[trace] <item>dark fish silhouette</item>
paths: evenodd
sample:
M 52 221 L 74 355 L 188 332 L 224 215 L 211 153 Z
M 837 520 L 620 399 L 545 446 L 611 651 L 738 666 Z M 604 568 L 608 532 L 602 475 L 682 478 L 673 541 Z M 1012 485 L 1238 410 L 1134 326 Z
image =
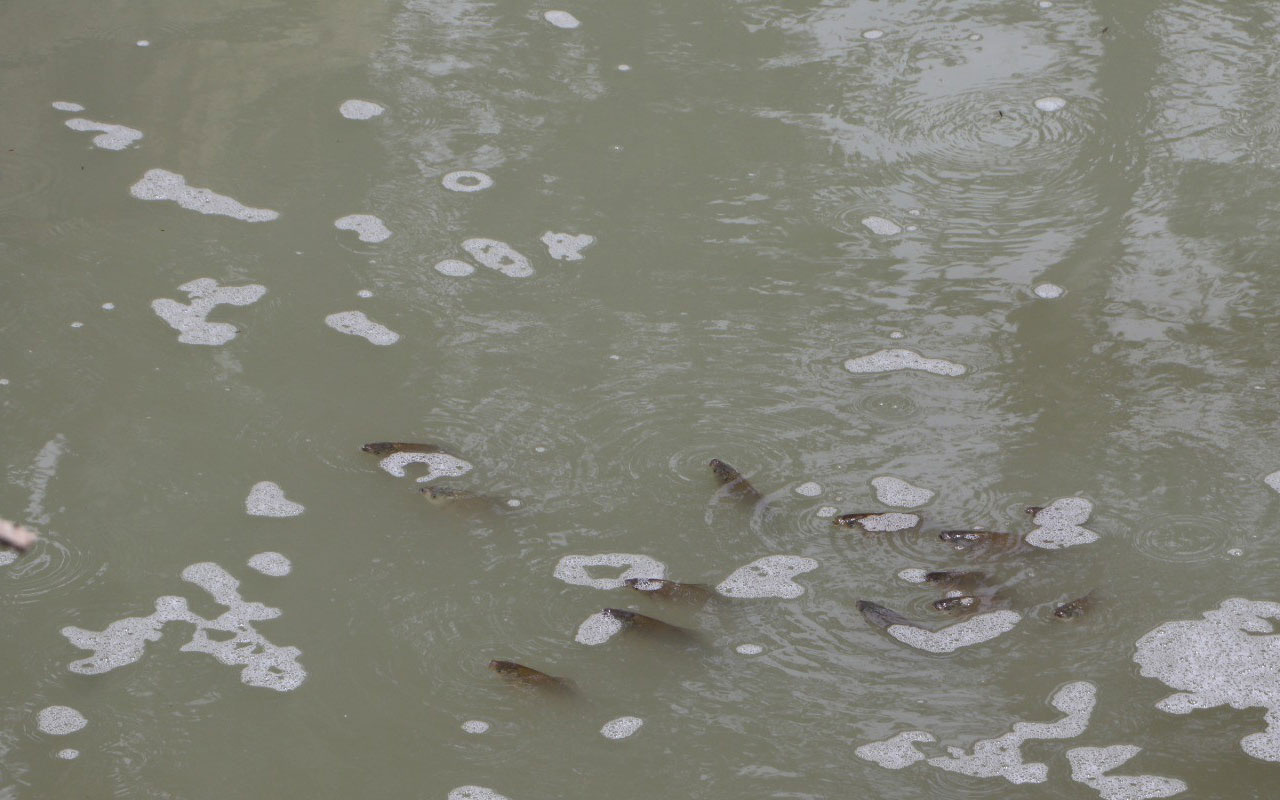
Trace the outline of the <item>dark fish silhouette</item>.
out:
M 537 670 L 512 661 L 502 660 L 491 660 L 487 666 L 512 684 L 528 688 L 558 692 L 572 692 L 574 688 L 573 683 L 567 679 L 552 676 Z
M 651 636 L 685 644 L 694 643 L 699 641 L 695 633 L 688 629 L 668 623 L 650 616 L 627 610 L 614 608 L 604 608 L 602 613 L 622 623 L 624 630 L 633 630 Z
M 493 510 L 505 510 L 510 508 L 505 500 L 495 497 L 476 493 L 469 490 L 443 486 L 426 486 L 419 490 L 428 501 L 435 505 L 454 507 L 459 509 L 476 510 L 488 509 Z
M 396 442 L 372 442 L 362 446 L 362 451 L 381 457 L 397 453 L 409 452 L 428 453 L 435 453 L 444 452 L 440 446 L 431 444 Z
M 1094 592 L 1092 591 L 1084 596 L 1071 600 L 1056 607 L 1053 612 L 1054 616 L 1061 619 L 1073 618 L 1084 614 L 1092 605 L 1094 601 Z
M 894 625 L 902 625 L 912 627 L 922 627 L 897 612 L 885 607 L 869 601 L 859 600 L 855 605 L 870 625 L 877 628 L 884 629 Z
M 977 571 L 947 570 L 949 571 L 935 571 L 926 573 L 924 577 L 925 582 L 951 589 L 970 589 L 981 585 L 986 577 L 985 573 Z
M 631 578 L 624 580 L 627 586 L 645 595 L 675 601 L 701 604 L 706 602 L 714 596 L 713 590 L 705 585 L 680 583 L 664 579 L 648 578 Z
M 971 595 L 963 595 L 959 596 L 942 598 L 933 602 L 932 605 L 936 610 L 949 612 L 956 611 L 969 611 L 976 610 L 982 602 L 979 597 Z
M 23 554 L 36 543 L 37 537 L 35 533 L 19 525 L 4 519 L 0 519 L 0 547 L 9 547 Z
M 760 500 L 762 496 L 746 479 L 740 472 L 730 465 L 718 459 L 713 459 L 708 463 L 720 483 L 726 487 L 726 492 L 741 499 L 748 500 L 754 502 Z

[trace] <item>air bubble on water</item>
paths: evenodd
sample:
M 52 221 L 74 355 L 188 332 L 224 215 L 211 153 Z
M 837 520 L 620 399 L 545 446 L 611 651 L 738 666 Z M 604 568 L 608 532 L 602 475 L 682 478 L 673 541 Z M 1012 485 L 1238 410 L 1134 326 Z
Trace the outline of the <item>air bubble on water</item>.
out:
M 917 370 L 945 376 L 961 376 L 968 370 L 964 365 L 943 359 L 927 358 L 914 351 L 906 349 L 886 349 L 864 356 L 849 359 L 844 362 L 845 369 L 856 374 L 880 373 L 901 370 Z
M 897 340 L 904 338 L 905 334 L 900 331 L 893 331 L 888 334 L 889 338 Z
M 622 629 L 623 625 L 621 621 L 602 611 L 591 615 L 581 623 L 575 635 L 575 641 L 585 645 L 593 646 L 605 643 Z
M 336 229 L 356 232 L 360 241 L 370 243 L 375 243 L 383 241 L 390 237 L 392 233 L 378 216 L 366 214 L 352 214 L 336 219 L 333 224 Z
M 626 64 L 617 64 L 617 70 L 623 72 L 627 72 L 632 69 L 630 65 Z
M 878 501 L 886 505 L 904 508 L 910 508 L 926 504 L 933 498 L 935 492 L 926 488 L 915 486 L 901 479 L 891 476 L 877 476 L 871 480 Z
M 373 102 L 359 99 L 349 99 L 340 104 L 339 111 L 344 118 L 355 120 L 367 120 L 378 116 L 385 112 L 385 107 Z
M 1243 556 L 1243 550 L 1239 548 L 1232 548 L 1227 551 L 1228 555 L 1235 557 Z
M 513 508 L 518 508 L 522 506 L 522 502 L 518 499 L 512 498 L 506 501 L 506 506 Z
M 285 556 L 275 551 L 268 551 L 251 556 L 247 563 L 249 567 L 265 575 L 276 577 L 282 577 L 287 575 L 291 572 L 292 566 L 291 561 Z
M 0 550 L 0 566 L 6 566 L 16 561 L 18 557 L 17 553 L 11 550 Z
M 977 41 L 983 38 L 981 34 L 977 33 L 973 33 L 968 36 L 969 40 L 973 41 Z
M 578 19 L 568 12 L 561 10 L 550 10 L 543 13 L 543 16 L 546 21 L 557 27 L 564 29 L 571 29 L 579 27 L 581 23 Z
M 485 173 L 473 170 L 461 170 L 448 173 L 442 177 L 442 185 L 451 191 L 468 193 L 481 191 L 494 186 L 494 179 Z
M 621 356 L 617 354 L 611 354 L 607 357 L 611 360 L 616 360 L 614 361 L 620 360 Z
M 114 310 L 116 306 L 113 302 L 106 302 L 101 305 L 102 309 L 107 311 Z
M 475 267 L 468 263 L 457 259 L 445 259 L 435 264 L 434 269 L 441 274 L 454 277 L 463 277 L 471 275 L 475 272 Z
M 1035 107 L 1044 112 L 1055 112 L 1060 110 L 1066 106 L 1066 99 L 1055 96 L 1047 96 L 1034 101 Z
M 332 329 L 341 333 L 360 337 L 365 339 L 374 345 L 385 346 L 393 344 L 399 340 L 400 335 L 385 326 L 373 321 L 362 311 L 346 311 L 327 315 L 324 320 L 325 324 Z
M 816 482 L 810 481 L 801 484 L 793 490 L 798 494 L 808 497 L 814 497 L 819 496 L 822 492 L 822 486 Z
M 136 46 L 141 47 L 147 47 L 151 44 L 149 40 L 139 40 L 136 42 Z
M 935 631 L 931 631 L 918 627 L 899 624 L 889 626 L 886 631 L 896 639 L 912 647 L 934 653 L 949 653 L 961 648 L 971 646 L 988 641 L 1012 630 L 1022 619 L 1022 615 L 1010 610 L 999 610 L 970 618 Z
M 54 101 L 51 104 L 54 109 L 68 112 L 80 112 L 85 110 L 84 106 L 77 103 L 65 101 Z
M 1263 482 L 1269 487 L 1278 492 L 1280 492 L 1280 470 L 1269 474 L 1263 478 Z
M 366 289 L 362 289 L 357 292 L 357 296 L 365 299 L 373 297 L 373 292 Z
M 607 553 L 590 555 L 566 555 L 561 558 L 554 569 L 553 576 L 569 584 L 587 586 L 605 590 L 622 588 L 628 578 L 666 578 L 666 565 L 646 555 L 622 553 Z M 588 571 L 589 567 L 626 568 L 616 577 L 593 578 Z
M 745 598 L 774 597 L 793 599 L 804 594 L 805 589 L 791 578 L 817 569 L 820 563 L 813 558 L 791 555 L 774 555 L 761 558 L 736 570 L 716 587 L 716 591 L 724 596 Z
M 543 453 L 547 452 L 547 448 L 544 446 L 535 446 L 534 451 L 538 453 Z
M 764 649 L 762 645 L 751 643 L 745 643 L 736 646 L 735 651 L 740 654 L 745 655 L 757 655 L 763 652 Z
M 913 209 L 908 209 L 906 213 L 910 216 L 914 217 L 918 217 L 922 214 L 922 210 L 918 208 L 911 208 Z
M 260 222 L 276 220 L 280 214 L 273 210 L 248 207 L 230 197 L 215 193 L 208 189 L 188 186 L 183 175 L 163 169 L 149 169 L 130 189 L 131 196 L 141 200 L 150 201 L 170 200 L 177 203 L 180 207 L 203 214 L 228 216 L 245 222 Z
M 1035 286 L 1033 291 L 1036 296 L 1046 299 L 1055 299 L 1061 297 L 1065 292 L 1065 288 L 1052 283 L 1042 283 Z
M 918 584 L 926 581 L 927 570 L 920 568 L 906 568 L 898 572 L 897 576 L 906 582 Z
M 88 723 L 87 719 L 77 710 L 68 706 L 54 705 L 42 709 L 37 715 L 37 727 L 41 732 L 52 735 L 67 735 L 83 729 Z
M 884 236 L 891 236 L 899 233 L 903 230 L 899 225 L 888 219 L 877 216 L 869 216 L 862 219 L 860 223 L 876 234 Z
M 817 510 L 816 515 L 821 518 L 827 518 L 834 517 L 840 510 L 834 506 L 823 506 Z
M 1046 9 L 1051 7 L 1055 4 L 1050 0 L 1040 0 L 1038 3 L 1039 8 Z
M 70 322 L 70 327 L 75 328 L 82 328 L 85 324 L 82 322 L 76 321 L 71 323 Z
M 629 737 L 639 730 L 643 723 L 641 718 L 633 716 L 623 716 L 606 722 L 600 731 L 601 735 L 609 739 L 621 739 Z
M 882 38 L 886 33 L 882 30 L 876 29 L 869 29 L 862 32 L 863 39 L 874 40 Z
M 5 378 L 0 378 L 0 385 L 9 385 L 10 381 L 9 379 Z
M 59 759 L 66 760 L 72 760 L 78 757 L 81 753 L 77 750 L 72 748 L 66 748 L 61 750 L 56 754 Z
M 487 732 L 490 727 L 490 723 L 480 720 L 467 720 L 461 724 L 462 730 L 468 733 L 475 734 L 481 734 Z

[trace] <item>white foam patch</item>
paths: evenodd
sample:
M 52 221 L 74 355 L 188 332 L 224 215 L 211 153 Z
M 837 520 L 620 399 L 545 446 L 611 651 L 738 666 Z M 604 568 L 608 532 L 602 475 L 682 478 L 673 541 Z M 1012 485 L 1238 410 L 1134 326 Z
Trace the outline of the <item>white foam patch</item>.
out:
M 882 38 L 885 34 L 884 31 L 877 29 L 869 29 L 861 33 L 863 37 L 869 40 L 874 40 Z
M 151 43 L 149 40 L 138 40 L 135 44 L 139 47 L 149 47 Z
M 595 237 L 587 234 L 576 235 L 572 234 L 546 231 L 539 240 L 547 246 L 549 255 L 555 260 L 576 261 L 584 259 L 581 251 L 595 243 Z
M 971 754 L 958 747 L 948 747 L 949 757 L 928 758 L 929 764 L 938 768 L 975 777 L 1002 777 L 1014 784 L 1043 783 L 1047 778 L 1047 765 L 1040 762 L 1024 762 L 1021 751 L 1022 744 L 1030 740 L 1064 739 L 1076 737 L 1085 731 L 1096 703 L 1096 686 L 1083 680 L 1067 684 L 1056 692 L 1050 702 L 1053 707 L 1067 716 L 1053 723 L 1017 722 L 1012 731 L 999 737 L 975 742 Z
M 83 729 L 88 723 L 87 719 L 77 710 L 67 706 L 55 705 L 44 708 L 38 713 L 37 726 L 41 732 L 52 735 L 67 735 Z
M 367 299 L 373 297 L 373 292 L 366 289 L 362 289 L 357 292 L 357 296 L 363 299 Z
M 898 571 L 897 576 L 904 581 L 915 584 L 924 583 L 926 580 L 927 570 L 920 568 L 909 568 Z
M 481 191 L 490 188 L 495 184 L 493 178 L 483 172 L 472 170 L 460 170 L 448 173 L 442 177 L 442 185 L 451 191 L 468 193 Z
M 641 718 L 633 716 L 624 716 L 605 722 L 600 731 L 601 735 L 609 739 L 621 739 L 629 737 L 639 730 L 644 723 Z
M 1033 290 L 1034 294 L 1039 297 L 1045 299 L 1056 299 L 1064 295 L 1066 290 L 1062 287 L 1056 284 L 1050 283 L 1042 283 L 1035 286 Z
M 648 556 L 624 553 L 609 553 L 590 555 L 568 555 L 561 558 L 554 569 L 553 576 L 569 584 L 587 586 L 605 590 L 612 590 L 624 587 L 627 579 L 664 579 L 666 574 L 664 564 Z M 626 567 L 617 577 L 594 578 L 588 571 L 588 567 L 606 567 L 615 568 Z
M 146 643 L 160 640 L 165 625 L 172 622 L 186 622 L 195 626 L 191 640 L 181 647 L 180 651 L 207 653 L 225 665 L 242 666 L 241 681 L 248 685 L 284 692 L 297 688 L 308 674 L 298 661 L 301 651 L 293 646 L 278 647 L 257 632 L 252 623 L 279 617 L 280 610 L 255 602 L 244 602 L 238 590 L 240 583 L 217 563 L 201 562 L 186 567 L 181 574 L 183 579 L 203 589 L 228 610 L 210 621 L 190 611 L 185 597 L 163 596 L 156 599 L 154 612 L 146 617 L 129 617 L 111 623 L 104 631 L 96 632 L 72 626 L 62 628 L 60 633 L 78 648 L 94 651 L 92 656 L 69 663 L 70 672 L 87 675 L 100 674 L 139 661 L 144 654 Z M 208 636 L 209 631 L 219 634 L 217 641 Z
M 618 64 L 616 68 L 619 71 L 624 72 L 628 72 L 632 69 L 630 65 L 624 64 Z
M 0 567 L 9 565 L 16 561 L 18 557 L 17 553 L 10 550 L 0 550 Z
M 1264 761 L 1280 761 L 1280 635 L 1276 635 L 1273 620 L 1280 619 L 1280 603 L 1231 598 L 1222 602 L 1218 609 L 1204 612 L 1202 620 L 1168 621 L 1137 640 L 1134 658 L 1143 676 L 1156 678 L 1172 688 L 1182 690 L 1159 701 L 1155 707 L 1168 713 L 1179 714 L 1226 705 L 1236 709 L 1265 707 L 1266 731 L 1243 736 L 1240 747 L 1248 754 Z
M 819 483 L 810 481 L 801 484 L 793 489 L 797 494 L 808 497 L 814 497 L 819 496 L 822 492 L 822 487 Z
M 249 567 L 265 575 L 276 577 L 282 577 L 288 575 L 292 568 L 291 561 L 285 556 L 277 552 L 269 551 L 253 555 L 247 562 Z
M 817 510 L 816 515 L 820 518 L 830 518 L 836 516 L 840 510 L 834 506 L 823 506 Z
M 481 734 L 487 732 L 490 727 L 490 723 L 480 720 L 468 720 L 462 723 L 461 727 L 463 731 L 472 734 Z
M 1122 765 L 1141 752 L 1142 748 L 1135 745 L 1119 744 L 1106 747 L 1080 747 L 1067 750 L 1066 756 L 1072 768 L 1072 779 L 1098 791 L 1103 800 L 1148 800 L 1152 798 L 1167 798 L 1183 792 L 1188 788 L 1186 783 L 1176 779 L 1152 775 L 1130 776 L 1108 776 L 1104 774 Z
M 509 277 L 521 278 L 531 276 L 535 273 L 528 259 L 503 242 L 486 238 L 472 238 L 464 241 L 461 246 L 480 264 L 503 273 Z
M 1055 112 L 1060 110 L 1066 106 L 1066 99 L 1055 96 L 1048 96 L 1037 99 L 1034 102 L 1035 107 L 1044 112 Z
M 579 625 L 575 635 L 575 641 L 582 644 L 591 646 L 603 644 L 623 629 L 623 625 L 621 621 L 601 611 L 591 615 Z
M 716 591 L 724 596 L 744 598 L 775 597 L 790 599 L 803 595 L 805 589 L 791 579 L 797 576 L 815 570 L 820 564 L 813 558 L 789 555 L 774 555 L 761 558 L 736 570 L 716 587 Z
M 56 754 L 59 759 L 66 760 L 72 760 L 78 757 L 81 753 L 77 750 L 72 748 L 66 748 L 61 750 Z
M 190 304 L 183 304 L 168 298 L 154 299 L 151 304 L 153 311 L 179 333 L 178 341 L 182 343 L 216 346 L 225 344 L 235 338 L 237 331 L 234 325 L 221 322 L 210 322 L 206 319 L 215 306 L 223 304 L 243 306 L 257 302 L 266 292 L 266 287 L 256 284 L 234 287 L 220 287 L 215 279 L 200 278 L 178 286 L 178 290 L 188 293 Z
M 272 517 L 290 517 L 300 515 L 306 510 L 302 504 L 287 499 L 281 487 L 276 483 L 269 481 L 262 481 L 255 484 L 251 489 L 245 501 L 246 512 L 250 515 Z
M 418 478 L 416 482 L 425 483 L 440 477 L 459 477 L 470 471 L 473 465 L 455 456 L 445 453 L 401 452 L 390 455 L 380 460 L 379 465 L 383 470 L 396 477 L 405 477 L 405 467 L 412 463 L 421 463 L 427 465 L 428 473 Z
M 915 514 L 899 512 L 889 512 L 862 518 L 856 523 L 865 530 L 871 532 L 893 532 L 912 529 L 920 525 L 920 517 Z
M 359 99 L 348 99 L 341 104 L 339 108 L 340 114 L 347 119 L 358 120 L 368 120 L 385 113 L 385 107 L 377 103 Z
M 913 485 L 903 480 L 890 476 L 878 476 L 871 480 L 878 501 L 883 504 L 891 506 L 909 508 L 926 504 L 934 497 L 935 491 Z
M 356 232 L 360 241 L 370 243 L 381 242 L 389 238 L 392 234 L 380 218 L 376 216 L 367 214 L 353 214 L 336 219 L 333 224 L 336 229 Z
M 557 27 L 564 29 L 571 29 L 579 27 L 581 23 L 578 19 L 568 12 L 560 10 L 550 10 L 543 13 L 543 16 L 546 21 Z
M 1278 492 L 1280 492 L 1280 470 L 1266 475 L 1263 479 L 1264 483 L 1269 487 Z
M 906 349 L 884 349 L 868 355 L 849 359 L 844 362 L 845 369 L 856 374 L 879 373 L 902 370 L 917 370 L 945 376 L 959 376 L 965 374 L 967 368 L 963 365 L 943 359 L 927 358 L 914 351 Z
M 32 523 L 41 525 L 47 524 L 51 518 L 44 505 L 49 485 L 56 473 L 58 464 L 66 451 L 67 439 L 62 434 L 58 434 L 44 444 L 36 456 L 31 467 L 19 482 L 22 487 L 31 490 L 24 516 Z M 10 561 L 17 558 L 16 554 L 9 553 L 12 557 Z
M 327 315 L 324 321 L 327 326 L 338 332 L 363 338 L 375 345 L 386 346 L 393 344 L 399 340 L 400 335 L 379 323 L 372 321 L 363 311 L 345 311 Z
M 506 797 L 489 788 L 472 785 L 458 787 L 450 791 L 446 800 L 509 800 Z
M 463 277 L 471 275 L 475 272 L 475 268 L 470 264 L 461 260 L 451 259 L 447 259 L 439 262 L 434 265 L 434 269 L 438 272 L 445 275 L 457 277 Z
M 112 150 L 122 150 L 127 148 L 135 142 L 143 138 L 142 132 L 126 126 L 99 122 L 77 117 L 64 121 L 67 127 L 76 131 L 100 131 L 99 135 L 93 137 L 92 142 L 97 148 Z
M 883 236 L 891 236 L 902 232 L 902 227 L 890 220 L 879 216 L 869 216 L 861 220 L 861 224 L 866 227 L 874 233 Z
M 54 109 L 68 112 L 80 112 L 85 110 L 84 106 L 77 103 L 65 101 L 54 101 L 51 104 Z
M 762 645 L 751 643 L 744 643 L 735 647 L 736 652 L 743 655 L 757 655 L 763 652 L 764 649 Z
M 931 743 L 937 741 L 936 736 L 926 731 L 914 730 L 899 733 L 888 739 L 863 745 L 855 749 L 855 755 L 865 760 L 871 761 L 887 769 L 901 769 L 923 760 L 927 757 L 917 749 L 916 743 Z
M 955 623 L 936 631 L 901 624 L 888 626 L 887 632 L 896 639 L 912 647 L 934 653 L 951 653 L 958 649 L 986 642 L 1012 630 L 1023 619 L 1020 614 L 1011 610 L 1000 610 L 975 616 L 967 620 Z
M 1058 549 L 1095 542 L 1100 538 L 1096 533 L 1080 526 L 1090 517 L 1093 507 L 1089 500 L 1078 497 L 1059 498 L 1036 514 L 1033 520 L 1038 527 L 1026 536 L 1025 542 L 1034 546 L 1046 549 Z
M 248 222 L 263 222 L 278 219 L 279 213 L 273 210 L 248 207 L 230 197 L 218 194 L 208 189 L 187 186 L 185 176 L 163 169 L 149 169 L 141 179 L 130 187 L 131 196 L 141 200 L 150 201 L 170 200 L 177 203 L 180 207 L 208 215 L 221 215 Z

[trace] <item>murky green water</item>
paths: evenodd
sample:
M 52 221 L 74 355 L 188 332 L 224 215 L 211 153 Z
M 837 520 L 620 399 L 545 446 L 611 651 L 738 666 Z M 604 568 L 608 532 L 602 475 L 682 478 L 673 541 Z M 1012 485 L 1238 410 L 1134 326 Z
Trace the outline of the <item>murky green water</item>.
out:
M 43 532 L 35 550 L 0 568 L 0 798 L 445 797 L 460 787 L 485 786 L 514 800 L 563 797 L 1156 797 L 1180 788 L 1169 782 L 1109 783 L 1100 774 L 1183 780 L 1186 798 L 1267 798 L 1280 754 L 1264 735 L 1266 706 L 1280 727 L 1280 643 L 1271 638 L 1280 500 L 1263 478 L 1280 467 L 1274 406 L 1277 320 L 1277 14 L 1268 3 L 657 3 L 563 6 L 581 25 L 559 28 L 535 5 L 427 0 L 379 4 L 332 1 L 153 4 L 11 2 L 0 7 L 0 397 L 4 426 L 0 513 Z M 942 590 L 902 579 L 903 569 L 978 569 L 1013 629 L 943 654 L 914 648 L 869 625 L 854 603 L 873 600 L 930 629 L 979 625 L 932 609 Z M 565 581 L 565 556 L 647 555 L 670 579 L 716 585 L 757 558 L 787 556 L 806 569 L 765 596 L 682 606 L 607 584 L 626 566 L 593 566 Z M 948 527 L 1032 533 L 1025 506 L 1087 497 L 1092 544 L 952 550 L 935 535 Z M 420 493 L 423 464 L 396 478 L 360 445 L 381 440 L 440 443 L 472 469 L 428 482 L 492 495 L 496 504 L 432 505 Z M 694 647 L 625 631 L 596 646 L 575 641 L 583 622 L 606 606 L 634 609 L 698 631 Z M 485 665 L 510 658 L 576 682 L 569 698 L 513 689 Z M 831 525 L 832 512 L 919 512 L 918 530 L 873 535 Z M 929 371 L 850 372 L 844 362 L 899 347 L 942 362 Z M 246 514 L 246 499 L 261 480 L 278 485 L 304 512 L 283 518 Z M 935 492 L 919 509 L 879 503 L 870 480 L 882 475 Z M 766 497 L 754 507 L 717 488 L 709 459 L 736 465 Z M 925 760 L 879 764 L 864 747 L 912 730 Z M 1009 732 L 1032 738 L 1009 760 L 966 757 Z M 392 235 L 377 242 L 334 224 L 348 215 L 375 215 Z M 263 574 L 246 563 L 258 553 L 283 554 L 289 574 Z M 1090 612 L 1065 622 L 1052 609 L 1092 590 Z M 633 715 L 644 724 L 627 739 L 605 738 L 604 723 Z M 379 104 L 382 115 L 349 120 L 338 109 L 352 98 Z M 543 243 L 546 233 L 581 237 L 566 252 Z M 1071 521 L 1040 527 L 1078 536 Z

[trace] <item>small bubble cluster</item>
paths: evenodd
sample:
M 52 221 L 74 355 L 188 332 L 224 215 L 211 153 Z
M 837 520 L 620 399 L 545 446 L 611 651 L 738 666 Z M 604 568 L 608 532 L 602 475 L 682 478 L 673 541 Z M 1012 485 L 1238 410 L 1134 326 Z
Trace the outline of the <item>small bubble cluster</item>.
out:
M 83 729 L 88 723 L 87 719 L 76 709 L 61 705 L 54 705 L 42 709 L 37 716 L 37 727 L 41 732 L 51 735 L 67 735 Z
M 869 216 L 861 220 L 861 224 L 877 235 L 886 236 L 891 236 L 902 232 L 902 228 L 896 223 L 888 219 L 877 216 Z
M 624 716 L 605 722 L 600 731 L 601 735 L 609 739 L 621 739 L 629 737 L 641 728 L 644 723 L 641 718 L 633 716 Z
M 927 358 L 914 351 L 906 349 L 886 349 L 864 356 L 849 359 L 844 362 L 845 369 L 852 373 L 859 374 L 879 373 L 902 370 L 917 370 L 945 376 L 959 376 L 965 374 L 967 368 L 963 365 L 943 359 Z
M 373 102 L 359 99 L 348 99 L 341 104 L 339 108 L 340 114 L 347 119 L 356 120 L 367 120 L 378 116 L 385 112 L 385 107 Z
M 270 481 L 262 481 L 255 484 L 251 489 L 245 501 L 245 508 L 248 515 L 283 518 L 300 515 L 306 510 L 302 504 L 287 499 L 279 485 Z

